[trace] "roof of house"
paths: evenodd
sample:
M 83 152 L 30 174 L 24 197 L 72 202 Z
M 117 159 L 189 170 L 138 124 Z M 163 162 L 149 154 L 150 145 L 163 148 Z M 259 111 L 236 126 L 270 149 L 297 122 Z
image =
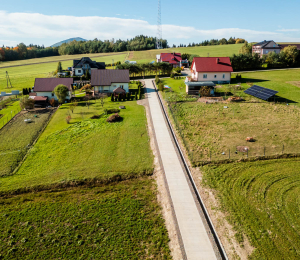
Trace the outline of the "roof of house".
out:
M 113 83 L 129 83 L 130 79 L 129 78 L 129 70 L 114 70 L 107 69 L 103 70 L 92 70 L 91 73 L 91 85 L 94 86 L 109 86 Z
M 115 93 L 125 93 L 126 91 L 120 87 L 117 88 L 112 91 Z
M 36 101 L 47 101 L 48 99 L 48 97 L 46 96 L 30 96 L 30 98 Z
M 229 57 L 196 57 L 193 59 L 192 68 L 195 63 L 197 73 L 198 72 L 233 72 L 233 71 L 230 59 Z
M 273 40 L 269 40 L 269 41 L 264 40 L 264 41 L 254 44 L 253 46 L 260 46 L 261 48 L 268 49 L 280 49 L 279 45 L 278 47 L 273 47 L 275 46 L 271 47 L 266 47 L 269 43 L 274 42 L 276 44 Z
M 206 81 L 208 82 L 188 82 L 184 83 L 189 87 L 191 86 L 195 87 L 202 86 L 206 86 L 213 87 L 217 85 L 211 81 Z
M 72 90 L 73 78 L 36 78 L 35 81 L 34 88 L 34 92 L 50 92 L 54 91 L 55 87 L 61 84 L 65 85 L 70 91 Z
M 296 46 L 299 51 L 300 49 L 300 44 L 297 44 L 292 43 L 288 44 L 279 44 L 279 47 L 282 49 L 286 48 L 284 47 L 292 46 Z
M 173 64 L 180 62 L 182 60 L 181 53 L 161 53 L 160 56 L 161 61 L 163 62 L 167 62 Z
M 82 68 L 84 64 L 89 64 L 91 68 L 104 69 L 105 69 L 105 62 L 99 62 L 93 61 L 88 57 L 84 57 L 80 60 L 73 60 L 73 68 Z

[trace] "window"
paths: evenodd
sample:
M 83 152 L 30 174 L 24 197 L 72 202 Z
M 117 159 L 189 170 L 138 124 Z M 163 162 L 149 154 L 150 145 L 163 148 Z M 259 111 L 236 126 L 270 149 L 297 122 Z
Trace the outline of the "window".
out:
M 214 78 L 217 78 L 217 75 L 215 73 Z
M 207 74 L 203 74 L 203 78 L 207 79 L 205 78 L 207 78 Z
M 273 45 L 273 47 L 276 47 L 276 45 Z
M 54 97 L 54 93 L 52 93 L 52 97 Z
M 223 79 L 225 79 L 225 74 L 223 74 Z
M 79 70 L 78 69 L 78 73 L 81 73 L 83 71 Z
M 119 87 L 123 89 L 123 85 L 119 85 L 121 86 Z

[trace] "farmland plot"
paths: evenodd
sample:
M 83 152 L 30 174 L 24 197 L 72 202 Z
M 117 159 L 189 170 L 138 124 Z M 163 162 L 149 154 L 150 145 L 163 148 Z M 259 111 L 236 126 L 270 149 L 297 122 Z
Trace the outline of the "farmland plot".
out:
M 50 116 L 50 112 L 41 113 L 21 112 L 9 123 L 5 127 L 0 130 L 0 177 L 8 175 L 12 173 L 18 164 L 23 158 L 29 148 L 37 137 L 39 133 L 43 128 L 45 124 L 48 120 Z M 31 119 L 31 123 L 26 123 L 23 121 L 27 119 Z

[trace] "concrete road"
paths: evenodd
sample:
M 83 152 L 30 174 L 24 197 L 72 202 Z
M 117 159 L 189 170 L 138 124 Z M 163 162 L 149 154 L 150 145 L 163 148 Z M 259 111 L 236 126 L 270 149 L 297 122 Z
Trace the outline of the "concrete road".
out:
M 165 121 L 164 116 L 159 103 L 159 100 L 152 84 L 152 80 L 145 80 L 147 91 L 147 93 L 153 125 L 160 154 L 170 194 L 182 240 L 187 259 L 192 260 L 206 260 L 217 259 L 213 248 L 203 222 L 198 211 L 193 195 L 179 160 Z

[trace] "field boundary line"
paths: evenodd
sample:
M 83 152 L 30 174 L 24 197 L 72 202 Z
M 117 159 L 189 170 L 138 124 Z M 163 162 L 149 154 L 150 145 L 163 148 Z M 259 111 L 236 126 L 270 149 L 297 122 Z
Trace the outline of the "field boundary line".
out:
M 193 178 L 186 160 L 176 136 L 176 134 L 174 131 L 163 103 L 155 84 L 153 80 L 152 81 L 153 85 L 157 94 L 166 119 L 169 127 L 171 131 L 172 136 L 174 140 L 184 167 L 186 171 L 191 183 L 195 194 L 203 212 L 208 225 L 214 238 L 217 247 L 222 258 L 223 259 L 228 260 L 228 258 L 225 250 L 220 239 L 219 238 L 212 221 L 210 218 L 209 214 L 201 197 L 199 193 Z
M 25 155 L 18 165 L 10 175 L 12 175 L 16 174 L 16 173 L 20 168 L 26 159 L 28 155 L 30 150 L 33 148 L 40 137 L 45 130 L 51 120 L 53 116 L 57 110 L 58 109 L 55 109 L 51 111 L 48 119 L 48 120 L 44 127 L 40 132 L 37 137 L 32 144 L 28 150 L 27 148 L 27 151 Z
M 29 63 L 17 65 L 6 66 L 2 67 L 0 65 L 0 69 L 15 67 L 27 66 L 34 65 L 42 64 L 47 63 L 54 63 L 58 62 L 74 60 L 76 58 L 73 58 L 69 59 L 65 59 L 53 61 L 49 61 L 33 63 Z M 122 55 L 122 53 L 112 53 L 114 54 L 100 55 L 94 56 L 91 58 L 94 58 L 110 56 Z M 58 57 L 56 56 L 50 56 L 53 57 Z

